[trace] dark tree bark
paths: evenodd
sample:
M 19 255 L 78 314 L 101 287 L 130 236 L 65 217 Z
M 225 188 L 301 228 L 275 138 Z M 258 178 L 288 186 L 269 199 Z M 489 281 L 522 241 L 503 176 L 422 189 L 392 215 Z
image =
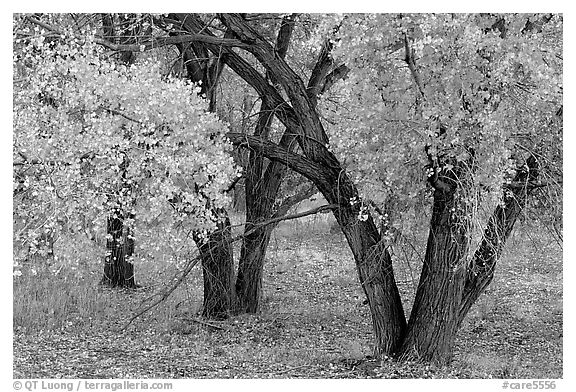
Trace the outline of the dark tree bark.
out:
M 257 226 L 262 222 L 270 219 L 274 214 L 274 205 L 285 171 L 285 166 L 272 162 L 264 171 L 264 156 L 259 152 L 252 150 L 249 154 L 248 162 L 245 168 L 245 231 L 256 228 L 243 239 L 236 282 L 237 305 L 236 312 L 256 313 L 259 308 L 261 296 L 263 270 L 265 258 L 271 235 L 275 225 Z M 274 110 L 266 98 L 262 96 L 262 102 L 254 135 L 267 140 L 274 117 Z M 278 34 L 275 49 L 278 56 L 283 59 L 287 52 L 295 21 L 294 15 L 283 17 Z M 271 74 L 267 73 L 268 79 L 271 79 Z
M 433 211 L 427 248 L 419 285 L 408 325 L 408 330 L 399 355 L 403 358 L 446 364 L 451 360 L 454 341 L 459 327 L 471 307 L 493 279 L 495 265 L 512 230 L 515 222 L 521 213 L 538 175 L 538 169 L 536 159 L 532 155 L 519 170 L 511 184 L 505 186 L 503 205 L 497 206 L 491 217 L 485 230 L 482 242 L 476 250 L 470 264 L 466 261 L 471 214 L 466 212 L 466 208 L 462 201 L 463 192 L 473 187 L 467 185 L 466 177 L 474 174 L 465 168 L 458 173 L 447 173 L 443 178 L 433 181 L 434 195 Z
M 124 224 L 124 218 L 120 210 L 116 210 L 115 214 L 107 218 L 107 241 L 106 245 L 107 253 L 104 265 L 104 275 L 101 282 L 112 287 L 131 288 L 137 288 L 135 281 L 133 264 L 129 261 L 129 257 L 133 254 L 134 247 L 134 243 L 132 239 L 128 237 L 128 229 Z
M 246 229 L 250 229 L 252 225 L 286 213 L 289 208 L 313 194 L 314 188 L 309 188 L 298 194 L 283 200 L 279 208 L 274 211 L 274 204 L 278 197 L 278 193 L 286 171 L 286 166 L 274 161 L 270 162 L 264 172 L 264 155 L 251 149 L 247 167 L 245 184 L 246 196 Z M 246 236 L 243 242 L 236 285 L 239 312 L 254 313 L 258 310 L 261 292 L 264 261 L 271 234 L 276 225 L 268 225 L 261 227 L 257 227 L 255 231 Z M 328 38 L 323 45 L 310 77 L 306 91 L 311 103 L 315 108 L 318 95 L 323 93 L 338 80 L 345 77 L 347 73 L 345 66 L 335 67 L 331 54 L 333 44 Z M 275 53 L 281 59 L 285 58 L 294 26 L 296 14 L 283 17 L 276 40 Z M 254 136 L 267 139 L 275 111 L 266 96 L 261 96 L 262 104 Z M 296 135 L 292 130 L 286 129 L 279 144 L 292 152 L 297 146 Z M 278 90 L 282 86 L 272 72 L 267 71 L 267 77 Z
M 217 229 L 213 232 L 205 239 L 196 237 L 195 240 L 198 246 L 202 263 L 203 273 L 204 294 L 202 316 L 211 319 L 222 320 L 230 317 L 234 299 L 233 280 L 234 276 L 233 269 L 233 254 L 231 238 L 231 231 L 230 222 L 227 216 L 223 215 L 221 220 L 217 225 Z
M 457 162 L 453 170 L 443 170 L 440 174 L 430 178 L 430 182 L 434 188 L 432 217 L 425 256 L 419 283 L 409 321 L 407 333 L 402 345 L 400 357 L 444 364 L 450 362 L 454 341 L 458 327 L 458 317 L 466 276 L 465 258 L 468 251 L 471 213 L 467 210 L 465 202 L 465 192 L 473 174 L 472 166 L 464 162 Z
M 204 294 L 202 315 L 207 318 L 214 319 L 227 319 L 232 312 L 236 299 L 234 280 L 234 258 L 231 243 L 231 230 L 230 221 L 225 210 L 220 209 L 213 212 L 219 219 L 216 231 L 209 234 L 207 239 L 203 239 L 196 232 L 194 238 L 199 250 L 202 264 L 204 288 Z M 196 83 L 201 82 L 200 94 L 208 99 L 210 112 L 215 112 L 216 106 L 216 88 L 224 66 L 225 54 L 219 53 L 211 58 L 204 44 L 196 42 L 185 44 L 176 45 L 184 61 L 189 79 Z M 178 22 L 181 29 L 194 33 L 202 30 L 202 22 L 196 15 L 182 14 L 170 14 L 168 18 Z
M 359 220 L 360 206 L 357 204 L 351 205 L 350 200 L 358 197 L 358 191 L 336 158 L 326 147 L 327 137 L 314 106 L 301 79 L 291 70 L 283 60 L 274 55 L 273 48 L 238 15 L 218 15 L 223 22 L 243 43 L 247 44 L 247 48 L 269 72 L 271 72 L 287 94 L 292 106 L 286 104 L 275 89 L 270 86 L 241 59 L 231 54 L 228 58 L 230 67 L 256 89 L 261 94 L 283 109 L 277 111 L 277 116 L 288 129 L 290 133 L 298 135 L 297 140 L 305 156 L 291 153 L 281 146 L 245 136 L 243 145 L 249 148 L 264 148 L 268 157 L 283 162 L 311 180 L 317 187 L 329 203 L 339 205 L 334 214 L 343 231 L 352 250 L 356 263 L 361 284 L 368 299 L 376 337 L 375 354 L 379 356 L 384 355 L 392 355 L 398 349 L 406 327 L 406 323 L 400 298 L 394 277 L 390 256 L 371 217 L 364 221 Z
M 240 257 L 237 277 L 235 285 L 237 296 L 236 313 L 256 313 L 259 309 L 262 290 L 262 282 L 263 268 L 267 250 L 274 225 L 270 225 L 258 229 L 253 233 L 246 236 L 243 240 Z

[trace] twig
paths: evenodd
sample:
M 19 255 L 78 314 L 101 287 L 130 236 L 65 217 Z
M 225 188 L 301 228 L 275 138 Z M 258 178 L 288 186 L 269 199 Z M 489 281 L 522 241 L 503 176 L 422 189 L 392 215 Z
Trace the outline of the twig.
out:
M 127 329 L 132 323 L 136 319 L 165 300 L 172 294 L 184 279 L 192 270 L 195 265 L 200 261 L 200 254 L 187 263 L 186 267 L 182 273 L 170 287 L 161 294 L 157 294 L 160 298 L 155 301 L 154 302 L 138 312 L 130 318 L 130 319 L 119 331 L 123 331 Z M 155 295 L 149 298 L 157 296 Z
M 303 368 L 313 366 L 310 364 L 304 364 L 306 365 L 302 365 L 286 369 L 285 369 L 281 371 L 275 372 L 275 374 L 282 374 L 287 373 L 294 370 Z
M 226 330 L 226 328 L 210 323 L 199 319 L 193 318 L 187 318 L 184 320 L 194 322 L 196 323 L 220 330 Z
M 321 212 L 326 210 L 335 209 L 340 206 L 336 204 L 330 204 L 328 205 L 323 205 L 316 208 L 299 213 L 291 215 L 286 215 L 279 217 L 273 218 L 267 221 L 258 224 L 254 224 L 254 227 L 242 234 L 232 238 L 232 242 L 236 241 L 240 239 L 253 233 L 260 228 L 274 223 L 286 220 L 291 220 L 303 217 Z

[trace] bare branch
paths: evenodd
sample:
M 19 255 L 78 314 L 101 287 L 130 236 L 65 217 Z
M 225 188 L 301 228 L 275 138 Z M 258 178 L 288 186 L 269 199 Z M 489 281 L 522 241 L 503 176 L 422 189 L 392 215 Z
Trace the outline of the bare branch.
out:
M 136 319 L 152 309 L 167 299 L 179 286 L 189 274 L 192 270 L 201 260 L 201 255 L 198 255 L 187 262 L 185 268 L 169 287 L 161 292 L 150 297 L 148 299 L 158 296 L 158 298 L 154 301 L 134 314 L 120 330 L 123 331 L 127 329 Z M 323 211 L 339 208 L 339 206 L 334 204 L 325 205 L 306 211 L 300 213 L 278 217 L 260 223 L 253 228 L 240 235 L 231 238 L 231 242 L 235 242 L 251 234 L 261 227 L 282 221 L 296 219 L 310 215 L 319 213 Z M 192 319 L 192 321 L 213 327 L 222 329 L 221 327 L 210 324 L 200 320 Z M 219 246 L 219 244 L 215 244 L 214 246 Z
M 280 216 L 286 214 L 291 207 L 304 200 L 309 198 L 318 192 L 316 188 L 313 184 L 308 183 L 308 186 L 297 193 L 284 199 L 280 204 L 276 212 L 273 217 Z
M 277 217 L 271 219 L 254 225 L 254 227 L 242 234 L 234 237 L 232 239 L 233 242 L 245 237 L 253 233 L 263 226 L 265 226 L 283 221 L 296 219 L 311 215 L 320 213 L 323 211 L 331 210 L 339 208 L 340 206 L 336 204 L 326 204 L 328 205 L 323 205 L 316 208 L 299 213 Z
M 142 309 L 132 316 L 129 320 L 119 331 L 123 331 L 127 329 L 132 323 L 136 319 L 156 306 L 164 301 L 178 288 L 181 283 L 192 270 L 199 262 L 201 259 L 200 255 L 199 255 L 188 261 L 183 271 L 178 278 L 174 281 L 175 282 L 162 292 L 163 293 L 157 294 L 160 297 L 149 305 Z

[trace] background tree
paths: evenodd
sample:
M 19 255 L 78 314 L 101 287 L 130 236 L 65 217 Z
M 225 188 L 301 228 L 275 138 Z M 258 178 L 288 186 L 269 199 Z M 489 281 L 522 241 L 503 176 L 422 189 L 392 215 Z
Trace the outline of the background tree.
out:
M 224 136 L 226 128 L 213 114 L 205 113 L 207 107 L 188 82 L 162 76 L 159 63 L 145 62 L 127 67 L 106 60 L 104 50 L 96 46 L 88 35 L 80 44 L 73 43 L 79 36 L 45 31 L 22 39 L 22 47 L 15 57 L 18 73 L 26 76 L 16 90 L 14 102 L 14 140 L 15 162 L 21 167 L 49 168 L 49 187 L 45 187 L 36 178 L 24 177 L 24 184 L 39 194 L 46 194 L 52 202 L 52 221 L 64 216 L 75 223 L 88 220 L 94 222 L 115 211 L 122 212 L 122 224 L 139 228 L 138 237 L 150 230 L 167 233 L 192 229 L 204 236 L 215 228 L 219 219 L 211 213 L 211 206 L 224 207 L 229 201 L 224 191 L 238 174 L 230 156 L 230 147 Z M 55 37 L 54 41 L 46 42 L 46 36 Z M 126 184 L 130 184 L 130 192 L 124 192 Z M 40 97 L 48 95 L 50 103 Z M 147 212 L 138 217 L 138 210 Z
M 134 220 L 134 214 L 130 212 L 125 216 L 121 208 L 112 210 L 112 215 L 106 219 L 106 254 L 102 282 L 113 287 L 135 288 L 134 267 L 130 259 L 134 251 L 134 240 L 129 225 L 124 224 L 125 220 Z M 112 43 L 127 44 L 135 44 L 139 36 L 141 36 L 142 22 L 138 16 L 126 14 L 119 16 L 111 14 L 101 14 L 103 37 Z M 118 62 L 129 66 L 136 61 L 136 54 L 132 51 L 119 51 Z M 124 161 L 120 166 L 121 170 L 118 174 L 121 178 L 127 178 L 128 161 Z M 129 194 L 132 188 L 127 181 L 120 190 L 120 194 L 124 193 Z M 125 153 L 123 159 L 128 159 Z

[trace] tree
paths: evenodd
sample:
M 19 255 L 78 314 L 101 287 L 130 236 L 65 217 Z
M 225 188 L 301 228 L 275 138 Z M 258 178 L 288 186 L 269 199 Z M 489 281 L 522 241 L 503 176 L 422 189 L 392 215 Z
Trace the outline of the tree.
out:
M 523 211 L 529 195 L 538 187 L 539 173 L 555 171 L 559 163 L 541 149 L 542 143 L 557 149 L 561 144 L 561 125 L 555 115 L 561 103 L 561 46 L 558 47 L 561 18 L 550 15 L 519 16 L 513 15 L 405 15 L 390 19 L 379 16 L 350 20 L 349 26 L 369 30 L 373 25 L 388 30 L 388 42 L 378 42 L 378 36 L 364 35 L 362 43 L 343 47 L 349 60 L 357 64 L 357 73 L 348 80 L 350 92 L 358 94 L 359 113 L 369 119 L 366 132 L 387 123 L 386 132 L 395 133 L 394 138 L 371 143 L 381 150 L 368 160 L 380 163 L 377 170 L 383 178 L 380 193 L 424 194 L 403 186 L 393 186 L 402 173 L 398 167 L 406 162 L 419 162 L 428 169 L 427 182 L 432 191 L 432 217 L 422 272 L 407 330 L 399 356 L 444 362 L 449 359 L 455 333 L 467 311 L 492 278 L 496 261 L 516 220 Z M 353 48 L 363 51 L 385 47 L 393 48 L 374 65 L 373 58 L 360 56 Z M 410 147 L 394 162 L 384 155 L 399 153 L 386 147 L 386 142 Z M 471 249 L 472 238 L 481 238 L 477 250 Z M 376 138 L 387 139 L 387 135 L 375 131 Z M 360 154 L 359 165 L 365 166 L 364 158 Z M 526 135 L 538 143 L 526 142 Z M 394 38 L 404 44 L 395 46 Z M 520 95 L 527 105 L 519 103 Z
M 325 49 L 314 66 L 308 83 L 300 70 L 295 72 L 294 58 L 283 54 L 284 33 L 290 30 L 290 18 L 285 16 L 276 36 L 265 21 L 246 14 L 217 14 L 206 23 L 197 15 L 178 16 L 177 33 L 144 41 L 140 46 L 145 48 L 194 42 L 220 59 L 259 94 L 263 108 L 255 135 L 227 132 L 230 142 L 251 151 L 249 189 L 254 221 L 272 215 L 275 178 L 265 176 L 270 167 L 277 167 L 280 174 L 287 167 L 310 180 L 328 202 L 354 256 L 360 282 L 368 300 L 375 336 L 375 355 L 445 363 L 450 360 L 454 338 L 466 313 L 491 281 L 498 258 L 515 224 L 531 197 L 545 187 L 559 186 L 561 133 L 562 65 L 562 17 L 557 15 L 361 15 L 323 16 L 312 40 Z M 415 209 L 429 209 L 428 222 L 416 218 L 414 224 L 425 224 L 428 234 L 421 274 L 410 316 L 406 319 L 393 268 L 388 239 L 399 219 Z M 240 291 L 246 293 L 243 310 L 254 311 L 259 293 L 261 261 L 246 264 Z M 231 252 L 210 254 L 220 281 L 231 287 Z M 285 130 L 278 140 L 269 136 L 271 120 L 267 112 L 270 108 Z M 228 248 L 226 231 L 216 231 L 225 236 L 207 244 L 210 251 Z M 260 256 L 266 239 L 264 235 L 252 243 Z M 130 50 L 135 45 L 114 45 L 115 50 Z M 208 201 L 205 211 L 217 211 L 218 206 Z M 329 86 L 333 88 L 318 101 L 318 94 Z M 262 156 L 271 161 L 264 171 Z M 259 226 L 253 222 L 254 227 L 246 231 L 247 237 Z M 226 220 L 211 219 L 222 223 L 221 229 L 227 228 Z M 268 198 L 264 203 L 258 197 L 260 192 Z M 271 180 L 265 187 L 255 183 Z M 225 314 L 230 302 L 222 305 Z
M 158 245 L 159 232 L 169 235 L 174 231 L 193 230 L 204 238 L 215 229 L 219 219 L 211 213 L 213 207 L 222 208 L 230 201 L 224 192 L 238 173 L 229 153 L 231 148 L 224 135 L 227 129 L 214 115 L 206 112 L 207 106 L 190 83 L 162 75 L 159 64 L 149 60 L 126 67 L 107 60 L 103 48 L 96 45 L 93 37 L 38 29 L 19 30 L 16 43 L 20 44 L 14 58 L 16 87 L 14 102 L 14 162 L 24 186 L 23 193 L 39 195 L 50 201 L 50 214 L 44 227 L 54 227 L 57 220 L 64 217 L 73 224 L 86 221 L 101 222 L 103 217 L 110 216 L 107 226 L 117 218 L 138 237 L 153 231 L 151 243 Z M 29 205 L 18 205 L 17 213 L 27 211 L 25 218 L 35 216 Z M 24 174 L 30 168 L 46 173 L 42 178 Z M 29 228 L 27 232 L 15 233 L 24 241 L 34 230 Z M 119 241 L 123 247 L 129 245 L 124 241 Z
M 134 251 L 134 239 L 129 226 L 124 224 L 125 220 L 134 220 L 134 214 L 130 212 L 125 216 L 121 208 L 116 208 L 106 220 L 106 252 L 102 282 L 112 287 L 136 288 L 134 267 L 130 259 Z M 112 43 L 116 41 L 125 44 L 135 44 L 138 30 L 141 30 L 142 23 L 133 15 L 125 15 L 115 24 L 115 16 L 111 14 L 101 14 L 104 37 Z M 121 51 L 119 58 L 120 63 L 130 65 L 135 62 L 136 56 L 133 51 Z M 120 168 L 119 177 L 123 179 L 127 179 L 127 170 L 129 163 L 125 154 Z M 131 187 L 126 180 L 121 187 L 120 193 L 131 193 Z
M 193 237 L 198 247 L 202 262 L 203 278 L 203 302 L 202 315 L 207 318 L 218 319 L 225 319 L 230 315 L 235 299 L 235 294 L 233 285 L 234 271 L 234 262 L 231 238 L 231 230 L 229 217 L 225 209 L 213 207 L 212 213 L 219 218 L 216 230 L 203 237 L 201 232 L 193 232 Z M 211 58 L 203 43 L 193 41 L 188 43 L 179 43 L 175 45 L 186 69 L 188 80 L 200 86 L 198 94 L 208 100 L 208 111 L 216 113 L 217 88 L 224 66 L 224 58 L 220 55 Z M 174 36 L 178 35 L 173 31 L 175 27 L 186 28 L 187 25 L 200 19 L 189 20 L 177 14 L 171 14 L 159 23 Z M 173 25 L 172 21 L 178 24 Z
M 296 137 L 303 154 L 296 154 L 279 145 L 261 138 L 228 134 L 233 142 L 260 152 L 270 159 L 281 162 L 313 181 L 329 203 L 339 205 L 334 214 L 354 254 L 361 282 L 370 306 L 376 338 L 375 353 L 444 363 L 450 359 L 454 337 L 462 318 L 485 286 L 486 278 L 476 279 L 480 270 L 487 277 L 493 273 L 494 263 L 515 221 L 522 210 L 525 197 L 540 186 L 536 181 L 541 165 L 536 150 L 527 156 L 512 133 L 526 133 L 539 140 L 542 127 L 549 130 L 544 137 L 553 143 L 562 133 L 554 116 L 561 100 L 561 71 L 556 44 L 562 19 L 555 15 L 542 24 L 540 15 L 424 15 L 420 16 L 388 15 L 347 17 L 341 35 L 346 64 L 359 73 L 349 76 L 339 91 L 348 103 L 357 101 L 362 111 L 328 129 L 336 143 L 328 143 L 329 137 L 301 79 L 274 50 L 267 40 L 240 15 L 222 14 L 217 16 L 237 40 L 222 42 L 225 47 L 234 46 L 252 54 L 282 87 L 288 101 L 235 51 L 227 49 L 228 65 L 276 107 L 282 107 L 275 114 Z M 426 181 L 432 192 L 432 215 L 426 253 L 420 282 L 409 321 L 405 320 L 389 254 L 375 223 L 366 198 L 361 198 L 357 186 L 337 158 L 339 141 L 359 140 L 358 165 L 371 159 L 386 163 L 391 161 L 389 154 L 406 158 L 382 171 L 397 182 L 406 176 L 402 163 L 413 159 L 427 169 Z M 479 202 L 494 210 L 475 254 L 469 262 L 471 230 L 482 226 Z M 366 140 L 358 136 L 378 128 L 385 128 L 377 136 Z M 383 185 L 389 192 L 397 192 L 384 177 Z M 541 32 L 528 29 L 530 23 L 540 24 Z M 528 105 L 518 105 L 517 95 L 522 94 Z M 375 34 L 357 35 L 358 28 Z M 351 156 L 350 148 L 341 150 Z M 383 53 L 381 57 L 366 54 Z
M 306 185 L 279 201 L 279 192 L 286 173 L 286 166 L 277 162 L 266 163 L 263 155 L 251 150 L 244 171 L 244 186 L 246 197 L 246 209 L 245 228 L 246 234 L 243 238 L 235 287 L 228 287 L 232 273 L 232 253 L 218 246 L 228 247 L 229 240 L 224 241 L 220 234 L 214 233 L 215 239 L 210 241 L 212 250 L 209 254 L 220 257 L 218 260 L 212 259 L 209 265 L 220 266 L 219 272 L 210 269 L 206 275 L 212 278 L 221 289 L 215 293 L 207 289 L 204 293 L 205 309 L 207 303 L 231 304 L 234 299 L 217 300 L 218 293 L 230 293 L 235 299 L 234 312 L 244 312 L 255 313 L 258 309 L 260 301 L 264 261 L 271 234 L 276 224 L 265 225 L 261 223 L 284 216 L 291 206 L 316 193 L 314 186 Z M 185 51 L 184 46 L 178 46 L 188 67 L 188 76 L 204 80 L 202 85 L 213 98 L 214 82 L 217 78 L 204 76 L 212 69 L 205 66 L 209 60 L 207 48 L 211 49 L 216 58 L 212 61 L 227 65 L 228 59 L 227 52 L 214 45 L 197 43 L 189 46 Z M 331 43 L 327 40 L 324 44 L 313 67 L 308 85 L 309 95 L 314 101 L 338 78 L 345 74 L 341 68 L 337 68 L 330 57 Z M 173 14 L 162 22 L 173 26 L 175 31 L 192 33 L 207 32 L 207 26 L 198 15 L 184 14 Z M 266 96 L 259 96 L 262 101 L 255 127 L 254 136 L 267 139 L 275 136 L 272 127 L 275 111 L 279 109 L 269 105 Z M 276 54 L 282 58 L 286 56 L 298 15 L 292 14 L 280 18 L 275 47 Z M 287 131 L 277 136 L 281 143 L 291 151 L 296 148 L 295 135 Z M 216 312 L 208 312 L 204 311 L 204 315 L 215 314 L 222 316 L 233 311 L 223 306 Z M 276 26 L 263 26 L 263 31 L 272 36 Z M 266 75 L 269 82 L 274 83 L 272 75 Z M 231 37 L 228 31 L 223 37 Z M 335 76 L 336 68 L 339 76 Z

